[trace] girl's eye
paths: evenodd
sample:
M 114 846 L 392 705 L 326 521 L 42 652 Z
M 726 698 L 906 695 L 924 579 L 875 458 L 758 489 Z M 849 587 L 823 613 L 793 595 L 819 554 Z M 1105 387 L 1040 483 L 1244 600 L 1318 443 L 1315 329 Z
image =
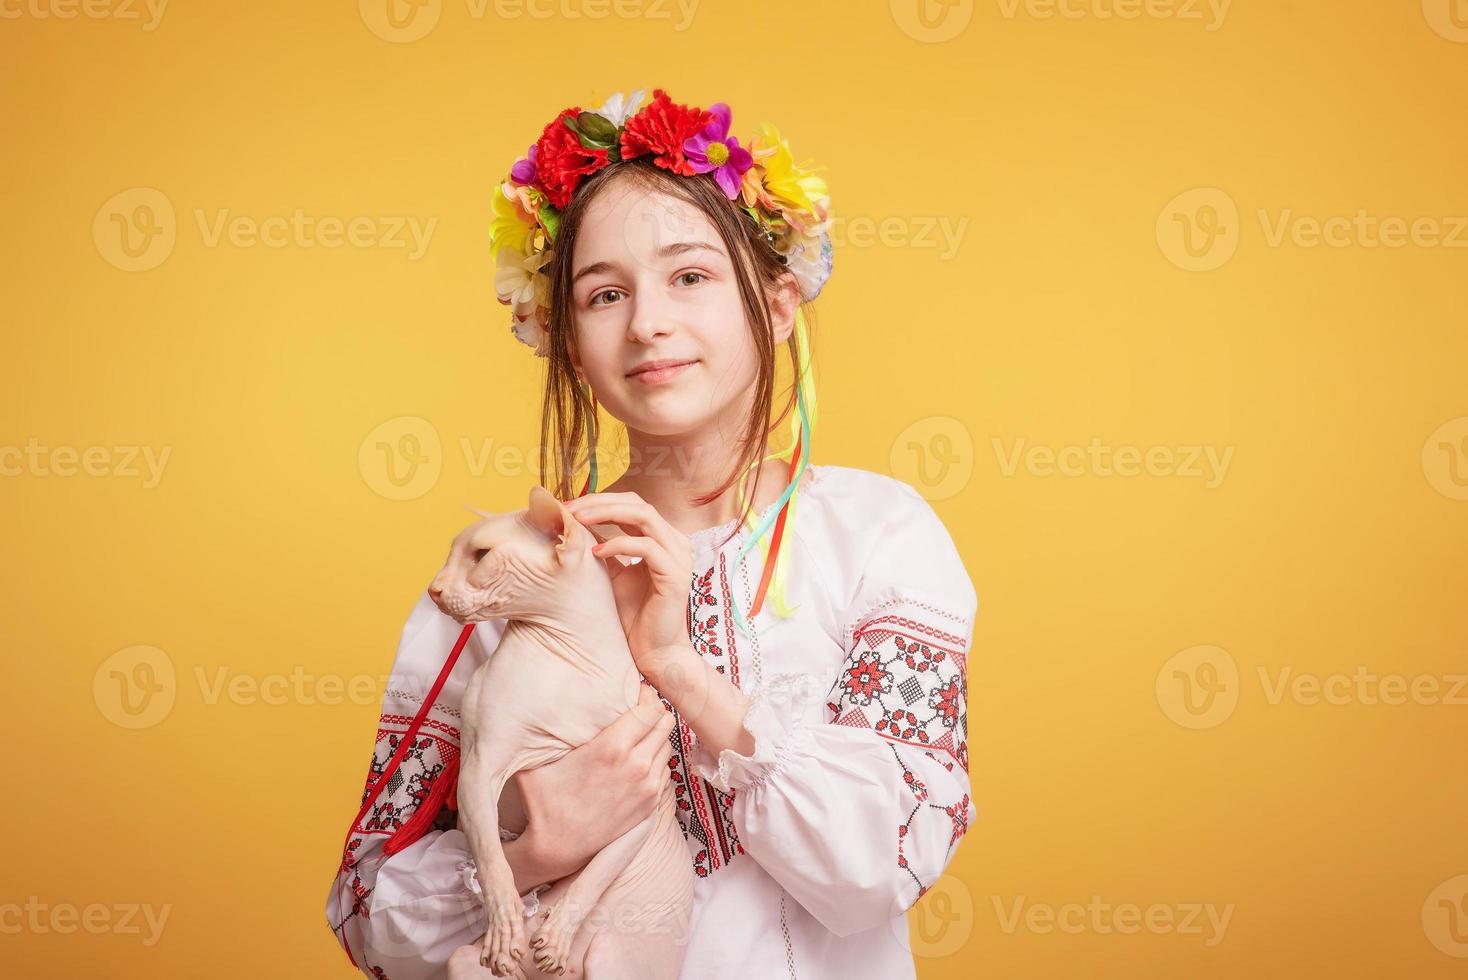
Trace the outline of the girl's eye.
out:
M 698 281 L 708 280 L 708 276 L 701 272 L 689 271 L 681 274 L 676 278 L 685 285 L 696 285 Z M 610 296 L 620 297 L 622 294 L 620 290 L 614 289 L 609 289 L 594 295 L 588 302 L 591 306 L 607 304 L 599 302 Z M 688 282 L 689 277 L 693 277 L 696 282 Z

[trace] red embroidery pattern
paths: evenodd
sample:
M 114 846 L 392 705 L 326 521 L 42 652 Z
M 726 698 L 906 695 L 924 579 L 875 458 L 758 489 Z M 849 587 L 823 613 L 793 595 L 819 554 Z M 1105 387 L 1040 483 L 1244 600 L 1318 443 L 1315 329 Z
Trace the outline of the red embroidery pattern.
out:
M 968 794 L 964 794 L 961 800 L 951 806 L 943 808 L 953 822 L 953 829 L 950 839 L 950 846 L 958 842 L 968 828 L 968 811 L 970 800 Z
M 373 888 L 365 884 L 358 869 L 360 863 L 379 854 L 386 841 L 423 806 L 446 773 L 451 775 L 459 753 L 459 731 L 451 725 L 429 717 L 384 790 L 360 822 L 352 826 L 339 868 L 339 882 L 343 876 L 352 898 L 341 919 L 332 923 L 333 929 L 344 941 L 348 922 L 355 917 L 367 915 Z M 406 715 L 386 714 L 380 717 L 374 752 L 359 803 L 364 802 L 398 746 L 412 718 Z M 446 829 L 456 824 L 456 813 L 445 808 L 437 816 L 435 829 Z
M 707 877 L 744 852 L 730 810 L 736 794 L 719 792 L 690 764 L 696 741 L 692 731 L 674 711 L 676 723 L 670 737 L 674 748 L 668 764 L 675 792 L 676 815 L 686 838 L 696 842 L 693 858 L 694 872 L 700 877 Z M 690 639 L 697 653 L 738 685 L 739 665 L 735 643 L 726 555 L 720 551 L 716 565 L 693 575 L 688 610 Z
M 917 883 L 919 899 L 929 890 L 910 865 L 904 849 L 915 818 L 927 808 L 944 812 L 953 823 L 949 852 L 967 830 L 969 795 L 950 805 L 930 801 L 928 787 L 903 759 L 897 745 L 914 746 L 952 773 L 955 763 L 968 772 L 966 694 L 965 638 L 899 614 L 876 615 L 854 630 L 847 660 L 828 694 L 829 722 L 871 729 L 885 737 L 916 803 L 897 830 L 897 864 Z
M 968 772 L 964 638 L 896 614 L 879 616 L 859 627 L 853 634 L 852 650 L 828 697 L 827 708 L 834 723 L 872 729 L 892 741 L 946 753 Z

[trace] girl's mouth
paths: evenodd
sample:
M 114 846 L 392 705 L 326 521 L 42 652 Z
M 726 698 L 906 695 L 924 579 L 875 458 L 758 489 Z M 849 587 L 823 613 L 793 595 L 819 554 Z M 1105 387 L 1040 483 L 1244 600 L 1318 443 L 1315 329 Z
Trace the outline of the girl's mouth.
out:
M 639 372 L 631 375 L 632 379 L 645 385 L 656 385 L 674 379 L 698 361 L 694 360 L 672 365 Z

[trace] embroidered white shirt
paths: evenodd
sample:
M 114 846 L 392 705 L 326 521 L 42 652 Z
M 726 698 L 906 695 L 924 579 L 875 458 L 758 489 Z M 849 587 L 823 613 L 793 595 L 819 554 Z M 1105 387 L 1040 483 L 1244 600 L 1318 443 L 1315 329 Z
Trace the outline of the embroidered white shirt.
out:
M 901 980 L 915 976 L 905 913 L 944 871 L 975 814 L 968 777 L 966 670 L 978 598 L 951 537 L 930 504 L 907 484 L 888 476 L 847 466 L 818 465 L 786 523 L 792 536 L 786 598 L 798 611 L 782 620 L 765 603 L 747 636 L 735 626 L 731 595 L 747 615 L 761 571 L 758 545 L 735 567 L 748 527 L 720 546 L 737 522 L 692 533 L 694 569 L 690 599 L 690 633 L 694 649 L 753 699 L 744 723 L 756 744 L 750 757 L 727 750 L 715 760 L 679 718 L 669 770 L 696 878 L 694 908 L 680 980 L 739 977 L 757 980 Z M 452 950 L 483 937 L 484 924 L 467 844 L 458 830 L 437 830 L 384 861 L 370 860 L 394 824 L 356 828 L 326 911 L 333 927 L 364 972 L 396 980 L 439 977 Z M 503 620 L 480 623 L 429 717 L 440 722 L 394 792 L 404 820 L 443 760 L 457 756 L 457 710 L 468 677 L 497 644 Z M 422 596 L 404 629 L 394 676 L 405 670 L 425 690 L 461 628 Z M 417 707 L 406 692 L 388 691 L 373 769 L 381 767 Z

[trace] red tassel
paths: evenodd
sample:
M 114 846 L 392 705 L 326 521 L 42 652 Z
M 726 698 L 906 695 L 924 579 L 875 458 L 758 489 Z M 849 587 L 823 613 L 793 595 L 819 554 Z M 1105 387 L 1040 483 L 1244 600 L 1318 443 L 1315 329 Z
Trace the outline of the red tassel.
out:
M 427 796 L 407 822 L 397 829 L 382 848 L 384 857 L 392 855 L 410 846 L 423 837 L 432 825 L 456 786 L 459 769 L 458 758 L 447 764 Z

